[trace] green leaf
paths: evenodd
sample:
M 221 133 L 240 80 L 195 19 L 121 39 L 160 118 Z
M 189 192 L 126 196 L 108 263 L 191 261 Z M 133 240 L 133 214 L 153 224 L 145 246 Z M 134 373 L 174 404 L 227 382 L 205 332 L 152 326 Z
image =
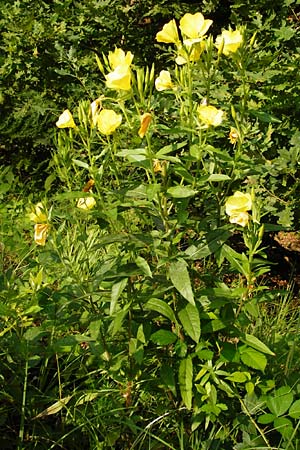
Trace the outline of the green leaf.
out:
M 197 191 L 191 188 L 186 186 L 182 186 L 178 185 L 179 186 L 175 186 L 168 189 L 167 192 L 171 197 L 176 198 L 184 198 L 193 197 L 195 194 L 196 196 Z
M 269 414 L 264 414 L 258 417 L 258 423 L 263 424 L 269 424 L 273 422 L 276 417 L 275 415 L 271 414 L 267 413 Z
M 174 313 L 172 309 L 167 303 L 162 300 L 156 298 L 152 298 L 145 304 L 145 308 L 149 310 L 155 311 L 162 315 L 166 317 L 172 322 L 177 323 L 177 321 Z
M 185 332 L 197 343 L 199 342 L 201 330 L 200 326 L 200 322 L 199 313 L 197 307 L 189 303 L 178 313 L 178 315 L 180 320 L 183 326 Z
M 289 410 L 289 416 L 295 419 L 299 419 L 300 417 L 300 400 L 296 400 L 292 405 Z
M 119 298 L 126 286 L 128 281 L 128 278 L 124 278 L 112 285 L 111 296 L 110 311 L 110 315 L 113 315 L 114 312 Z
M 234 382 L 240 383 L 244 383 L 250 380 L 251 378 L 251 376 L 249 372 L 242 372 L 236 371 L 227 376 L 226 379 L 231 381 Z
M 285 439 L 289 439 L 291 437 L 294 430 L 294 428 L 293 424 L 290 419 L 283 417 L 279 417 L 281 418 L 276 418 L 274 421 L 274 427 Z
M 271 412 L 272 413 L 277 417 L 278 417 L 286 413 L 290 407 L 293 401 L 293 393 L 291 392 L 291 388 L 288 386 L 283 386 L 275 391 L 274 394 L 267 397 L 266 404 Z
M 82 161 L 75 159 L 73 159 L 73 163 L 78 166 L 85 169 L 89 170 L 89 165 L 86 163 Z
M 150 340 L 151 338 L 151 341 L 159 345 L 169 345 L 173 343 L 177 340 L 177 336 L 173 333 L 171 331 L 165 330 L 159 330 L 151 335 Z
M 171 262 L 169 269 L 169 275 L 172 282 L 174 286 L 179 292 L 187 301 L 193 305 L 195 305 L 194 297 L 192 289 L 189 275 L 186 262 L 182 259 L 175 262 Z
M 176 390 L 176 386 L 174 374 L 172 367 L 168 366 L 170 365 L 163 364 L 160 371 L 160 377 L 163 383 L 173 394 L 176 398 L 177 393 Z
M 140 269 L 142 270 L 145 275 L 146 276 L 150 276 L 148 277 L 152 278 L 152 273 L 150 267 L 148 263 L 143 257 L 139 256 L 135 259 L 135 262 Z
M 201 259 L 215 253 L 232 234 L 229 230 L 219 229 L 211 232 L 206 235 L 203 241 L 198 246 L 193 245 L 187 248 L 185 252 L 192 260 Z
M 193 365 L 192 360 L 190 356 L 186 357 L 188 358 L 182 360 L 179 367 L 179 384 L 181 396 L 184 403 L 189 410 L 192 406 L 192 396 L 193 374 Z
M 249 367 L 259 370 L 264 371 L 267 363 L 267 359 L 265 355 L 249 347 L 245 347 L 244 349 L 240 349 L 240 353 L 242 362 Z
M 228 175 L 222 174 L 212 174 L 208 176 L 208 181 L 215 182 L 227 181 L 231 179 Z
M 66 397 L 61 399 L 53 404 L 33 418 L 35 419 L 42 418 L 47 416 L 55 414 L 61 410 L 70 400 L 72 397 L 72 395 Z
M 248 334 L 246 334 L 242 336 L 241 335 L 240 340 L 243 342 L 253 348 L 263 353 L 269 354 L 270 355 L 275 356 L 275 353 L 270 350 L 267 346 L 256 337 L 252 335 Z

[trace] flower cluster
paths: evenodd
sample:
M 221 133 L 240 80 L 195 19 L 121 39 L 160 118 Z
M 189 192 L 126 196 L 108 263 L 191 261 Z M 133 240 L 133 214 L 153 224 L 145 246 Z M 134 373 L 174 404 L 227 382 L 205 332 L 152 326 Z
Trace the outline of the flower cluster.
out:
M 37 245 L 45 246 L 43 245 L 45 245 L 50 226 L 47 222 L 48 218 L 44 211 L 45 211 L 43 204 L 39 202 L 31 213 L 29 213 L 29 217 L 31 221 L 35 222 L 34 229 L 34 239 Z
M 205 47 L 204 39 L 207 32 L 212 23 L 212 20 L 204 19 L 204 16 L 200 13 L 191 14 L 187 12 L 180 20 L 180 24 L 179 26 L 183 40 L 180 40 L 176 23 L 174 19 L 164 25 L 163 29 L 157 33 L 156 38 L 157 42 L 166 43 L 172 43 L 176 45 L 177 49 L 177 54 L 176 63 L 179 65 L 185 64 L 189 61 L 198 61 Z
M 248 224 L 250 216 L 248 211 L 252 209 L 252 201 L 250 193 L 243 193 L 237 190 L 232 196 L 228 197 L 225 206 L 226 213 L 229 217 L 230 222 L 244 227 Z
M 106 86 L 111 89 L 127 91 L 131 89 L 131 71 L 130 66 L 132 62 L 133 58 L 133 54 L 129 51 L 125 54 L 123 50 L 117 47 L 114 52 L 109 52 L 108 59 L 109 64 L 112 71 L 105 76 L 106 80 Z

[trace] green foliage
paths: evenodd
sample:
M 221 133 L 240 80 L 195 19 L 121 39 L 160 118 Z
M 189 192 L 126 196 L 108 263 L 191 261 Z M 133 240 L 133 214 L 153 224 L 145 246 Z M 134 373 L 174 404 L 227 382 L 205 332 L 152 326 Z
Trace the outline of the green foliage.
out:
M 42 96 L 52 75 L 58 81 L 48 110 L 53 124 L 67 106 L 55 133 L 53 153 L 44 189 L 39 188 L 26 199 L 22 198 L 11 167 L 4 167 L 1 176 L 1 242 L 2 262 L 0 315 L 1 389 L 1 448 L 180 449 L 211 448 L 222 449 L 277 448 L 296 449 L 299 441 L 299 376 L 294 368 L 299 360 L 297 344 L 300 324 L 298 308 L 291 314 L 287 295 L 277 301 L 277 291 L 272 291 L 264 275 L 269 272 L 263 238 L 265 231 L 275 226 L 295 224 L 298 181 L 298 116 L 279 108 L 282 91 L 274 79 L 282 75 L 281 84 L 291 77 L 291 97 L 296 96 L 297 55 L 290 66 L 281 51 L 294 36 L 297 45 L 297 25 L 281 23 L 292 2 L 285 2 L 277 17 L 270 11 L 267 24 L 259 23 L 260 15 L 253 15 L 254 8 L 263 9 L 263 3 L 234 2 L 231 9 L 242 14 L 243 7 L 249 6 L 249 29 L 239 26 L 240 36 L 239 47 L 225 55 L 223 44 L 217 50 L 215 36 L 203 38 L 201 52 L 196 58 L 187 44 L 168 44 L 167 64 L 161 59 L 162 68 L 170 70 L 171 84 L 159 91 L 157 81 L 161 69 L 138 67 L 147 46 L 125 69 L 131 85 L 124 89 L 124 79 L 116 79 L 117 89 L 110 89 L 105 82 L 108 73 L 114 73 L 113 47 L 123 41 L 127 51 L 146 43 L 129 30 L 126 38 L 124 15 L 145 18 L 149 12 L 151 20 L 168 14 L 167 3 L 153 4 L 108 2 L 77 2 L 56 2 L 46 3 L 15 2 L 10 10 L 4 2 L 12 27 L 4 37 L 6 44 L 11 40 L 13 48 L 11 58 L 1 61 L 12 98 L 22 88 L 17 79 L 25 76 L 28 87 L 41 70 L 45 71 L 45 84 L 38 94 Z M 22 53 L 28 52 L 27 41 L 11 39 L 17 28 L 24 25 L 36 51 L 27 68 L 22 68 Z M 254 31 L 266 29 L 272 23 L 273 40 L 267 45 Z M 101 123 L 101 111 L 114 111 L 114 118 Z M 203 6 L 216 12 L 221 2 L 206 1 Z M 178 20 L 186 6 L 175 3 L 174 15 Z M 114 28 L 120 21 L 114 41 L 109 41 L 108 29 Z M 24 122 L 29 130 L 32 107 L 26 109 Z M 10 20 L 24 12 L 23 24 Z M 13 81 L 12 70 L 24 72 Z M 10 124 L 11 111 L 7 108 L 6 124 Z M 174 64 L 179 55 L 186 64 Z M 35 8 L 45 21 L 32 13 Z M 73 80 L 65 87 L 66 76 Z M 115 59 L 126 57 L 115 52 Z M 17 129 L 8 131 L 12 138 Z

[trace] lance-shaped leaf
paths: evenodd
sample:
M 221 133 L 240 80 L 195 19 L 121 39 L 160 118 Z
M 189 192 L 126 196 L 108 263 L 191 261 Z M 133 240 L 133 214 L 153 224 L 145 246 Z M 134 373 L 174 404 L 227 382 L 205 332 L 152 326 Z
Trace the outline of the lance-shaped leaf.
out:
M 193 365 L 192 360 L 190 356 L 182 360 L 179 367 L 179 384 L 181 396 L 184 403 L 189 410 L 192 406 L 192 395 L 193 373 Z
M 171 263 L 169 269 L 169 274 L 171 281 L 174 286 L 179 292 L 187 301 L 193 305 L 195 305 L 194 297 L 191 284 L 186 262 L 182 259 Z
M 197 343 L 199 342 L 200 334 L 201 330 L 200 329 L 200 322 L 199 313 L 197 307 L 189 303 L 178 313 L 178 315 L 180 320 L 183 326 L 185 332 Z

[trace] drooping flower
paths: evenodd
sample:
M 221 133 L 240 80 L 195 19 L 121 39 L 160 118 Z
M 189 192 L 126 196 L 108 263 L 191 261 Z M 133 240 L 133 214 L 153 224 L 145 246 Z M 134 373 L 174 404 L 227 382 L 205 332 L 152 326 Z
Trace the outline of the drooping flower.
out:
M 200 104 L 197 109 L 198 116 L 201 123 L 207 128 L 211 126 L 215 127 L 221 124 L 223 119 L 224 112 L 222 110 L 218 109 L 215 107 L 210 105 Z
M 139 137 L 142 138 L 144 137 L 149 128 L 152 118 L 151 114 L 149 113 L 145 113 L 141 116 L 140 121 L 141 123 L 140 128 L 138 132 Z
M 155 82 L 155 86 L 158 91 L 161 91 L 169 89 L 173 89 L 174 87 L 173 82 L 172 84 L 170 72 L 166 70 L 162 70 L 159 75 L 156 79 Z
M 90 197 L 79 198 L 77 203 L 77 207 L 80 209 L 84 210 L 88 210 L 92 209 L 95 205 L 96 204 L 96 200 L 92 196 L 88 196 Z
M 179 43 L 179 38 L 177 26 L 174 18 L 170 21 L 164 25 L 161 31 L 160 31 L 156 34 L 156 38 L 157 42 L 166 43 L 175 43 L 175 44 Z
M 125 64 L 122 64 L 117 66 L 114 70 L 105 76 L 106 80 L 106 86 L 109 88 L 117 90 L 123 90 L 127 91 L 131 89 L 131 71 L 129 66 Z
M 222 53 L 226 56 L 227 56 L 231 53 L 235 53 L 242 44 L 243 42 L 243 37 L 241 33 L 238 29 L 234 31 L 230 29 L 231 30 L 223 30 L 222 34 L 218 36 L 217 36 L 215 45 L 218 49 L 222 49 Z
M 187 13 L 180 19 L 180 29 L 183 35 L 188 37 L 190 39 L 198 41 L 202 39 L 207 32 L 213 21 L 209 19 L 204 19 L 204 16 L 200 13 L 191 14 Z
M 103 98 L 99 97 L 91 103 L 90 108 L 91 116 L 92 126 L 96 126 L 97 124 L 98 117 L 99 113 L 102 108 L 102 99 Z
M 230 143 L 234 145 L 238 141 L 239 135 L 237 130 L 233 127 L 231 127 L 230 130 L 229 136 L 228 138 L 230 142 Z
M 67 108 L 60 116 L 57 122 L 56 121 L 56 126 L 59 128 L 76 128 L 76 125 L 74 121 L 73 117 L 71 113 Z
M 40 223 L 36 223 L 34 227 L 34 239 L 37 245 L 45 246 L 47 236 L 49 231 L 50 225 L 45 223 L 41 224 Z
M 97 125 L 98 129 L 101 133 L 105 135 L 109 135 L 113 133 L 120 125 L 122 121 L 122 116 L 114 111 L 109 109 L 102 109 L 98 115 L 97 118 Z
M 47 216 L 44 211 L 46 210 L 41 202 L 38 203 L 37 203 L 34 209 L 35 210 L 30 213 L 29 214 L 29 219 L 34 222 L 36 223 L 47 222 Z
M 115 48 L 114 52 L 109 52 L 108 56 L 108 60 L 111 67 L 114 71 L 118 66 L 123 65 L 130 66 L 134 56 L 129 50 L 126 54 L 123 49 L 117 48 Z
M 252 201 L 251 194 L 247 193 L 243 193 L 237 190 L 232 196 L 228 197 L 225 205 L 225 209 L 226 213 L 229 217 L 229 222 L 237 224 L 243 226 L 243 227 L 247 225 L 249 220 L 249 216 L 248 211 L 252 209 Z

